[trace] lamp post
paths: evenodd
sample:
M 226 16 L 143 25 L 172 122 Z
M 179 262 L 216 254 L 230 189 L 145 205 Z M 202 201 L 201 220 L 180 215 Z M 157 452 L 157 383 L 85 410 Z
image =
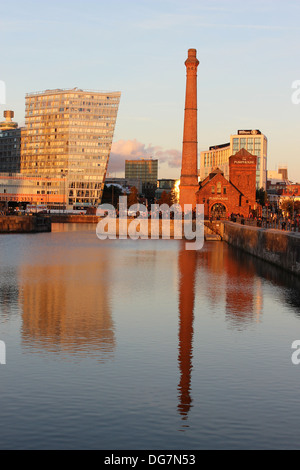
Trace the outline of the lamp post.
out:
M 63 201 L 63 213 L 65 213 L 66 207 L 66 178 L 67 174 L 65 173 L 63 173 L 62 176 L 64 179 L 64 184 Z
M 295 210 L 294 212 L 295 202 L 295 194 L 293 194 L 292 197 L 293 204 L 292 207 L 292 225 L 294 228 L 294 232 L 295 230 L 295 220 L 294 216 Z

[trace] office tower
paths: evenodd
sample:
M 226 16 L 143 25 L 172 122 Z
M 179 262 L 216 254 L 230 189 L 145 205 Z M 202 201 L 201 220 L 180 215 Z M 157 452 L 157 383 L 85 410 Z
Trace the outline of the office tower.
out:
M 61 177 L 65 179 L 65 198 L 68 208 L 83 208 L 96 205 L 101 201 L 108 162 L 110 154 L 121 94 L 119 92 L 109 93 L 76 89 L 59 89 L 27 94 L 26 97 L 25 128 L 22 132 L 21 155 L 21 174 L 53 178 Z
M 282 174 L 282 178 L 284 181 L 288 181 L 288 167 L 286 166 L 279 166 L 278 168 L 278 172 L 281 176 Z
M 155 197 L 155 192 L 157 188 L 158 174 L 158 160 L 148 159 L 141 159 L 139 160 L 127 160 L 125 163 L 125 180 L 137 181 L 137 186 L 141 186 L 142 195 L 146 198 L 149 204 L 154 203 Z
M 143 185 L 149 183 L 155 185 L 157 188 L 158 172 L 158 160 L 150 159 L 140 159 L 138 160 L 127 160 L 125 163 L 125 179 L 136 180 L 140 181 Z

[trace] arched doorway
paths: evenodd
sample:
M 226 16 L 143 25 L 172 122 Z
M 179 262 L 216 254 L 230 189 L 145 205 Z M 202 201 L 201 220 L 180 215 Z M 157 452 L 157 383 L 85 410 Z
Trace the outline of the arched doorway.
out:
M 221 203 L 217 203 L 213 205 L 211 209 L 211 217 L 214 219 L 220 219 L 227 218 L 227 211 L 226 207 L 222 204 Z

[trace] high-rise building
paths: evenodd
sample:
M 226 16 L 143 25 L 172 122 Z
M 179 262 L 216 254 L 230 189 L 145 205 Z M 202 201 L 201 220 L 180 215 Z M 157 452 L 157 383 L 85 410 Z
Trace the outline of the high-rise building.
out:
M 125 179 L 134 180 L 141 183 L 142 191 L 143 196 L 146 198 L 149 204 L 153 203 L 155 199 L 155 192 L 157 188 L 158 174 L 158 160 L 151 159 L 127 160 L 125 163 Z
M 141 181 L 143 185 L 148 184 L 146 183 L 152 184 L 157 188 L 158 172 L 158 160 L 150 159 L 141 159 L 137 160 L 127 160 L 125 163 L 125 179 L 136 180 Z
M 65 197 L 68 208 L 88 207 L 97 205 L 101 199 L 114 132 L 121 94 L 117 92 L 109 93 L 76 89 L 60 89 L 26 94 L 25 128 L 22 132 L 20 173 L 30 176 L 35 176 L 55 178 L 60 177 L 66 180 L 66 192 Z
M 279 166 L 278 168 L 278 172 L 281 176 L 282 174 L 282 178 L 284 181 L 288 181 L 288 167 L 286 166 Z
M 21 129 L 19 128 L 17 123 L 12 121 L 14 115 L 14 111 L 4 111 L 5 122 L 0 122 L 0 172 L 7 173 L 14 173 L 19 172 L 20 168 L 20 160 L 21 138 Z
M 267 184 L 267 137 L 258 130 L 239 130 L 236 135 L 230 135 L 230 143 L 210 147 L 208 151 L 201 152 L 200 179 L 203 180 L 216 168 L 221 169 L 224 173 L 225 178 L 229 178 L 229 158 L 237 153 L 242 149 L 246 150 L 251 154 L 257 157 L 256 188 L 258 189 L 262 188 L 266 190 Z

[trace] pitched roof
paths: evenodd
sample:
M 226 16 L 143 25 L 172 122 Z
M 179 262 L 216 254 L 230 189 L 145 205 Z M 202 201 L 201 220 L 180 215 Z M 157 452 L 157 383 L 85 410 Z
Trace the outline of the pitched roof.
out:
M 241 190 L 236 187 L 231 181 L 226 179 L 224 175 L 224 172 L 218 168 L 215 168 L 204 180 L 199 183 L 199 190 L 203 189 L 206 185 L 212 181 L 216 176 L 220 175 L 224 178 L 226 182 L 236 189 L 241 195 L 245 195 L 241 192 Z
M 240 157 L 249 158 L 249 156 L 251 157 L 255 157 L 255 155 L 254 155 L 249 152 L 244 148 L 241 149 L 241 150 L 234 155 L 230 156 L 233 157 L 238 157 L 236 156 Z

